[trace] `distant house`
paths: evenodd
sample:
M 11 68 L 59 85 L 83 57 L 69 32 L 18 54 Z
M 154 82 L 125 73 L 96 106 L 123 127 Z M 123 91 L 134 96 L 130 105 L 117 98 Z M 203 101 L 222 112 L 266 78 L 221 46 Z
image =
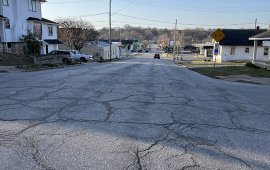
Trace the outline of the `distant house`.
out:
M 80 51 L 80 53 L 89 55 L 93 55 L 96 59 L 96 57 L 101 57 L 104 59 L 110 59 L 110 46 L 108 42 L 101 42 L 103 41 L 96 42 L 92 41 L 94 42 L 89 42 L 87 45 L 83 46 L 83 47 Z M 116 43 L 112 43 L 111 48 L 111 58 L 119 58 L 119 50 L 118 46 L 120 46 Z M 59 46 L 59 50 L 71 50 L 71 49 L 68 45 L 64 44 L 60 45 Z
M 197 47 L 199 49 L 199 53 L 200 55 L 204 55 L 204 57 L 213 57 L 213 44 L 209 43 L 205 43 L 207 44 L 194 44 L 194 47 Z
M 259 59 L 266 60 L 270 60 L 270 55 L 267 53 L 269 53 L 270 41 L 270 29 L 268 29 L 268 30 L 259 34 L 253 36 L 249 38 L 249 40 L 253 40 L 254 42 L 254 50 L 255 52 L 253 54 L 253 58 L 254 62 L 256 60 L 261 60 Z M 262 41 L 262 45 L 264 49 L 264 56 L 263 58 L 259 57 L 259 56 L 261 52 L 262 51 L 258 51 L 258 44 L 261 40 Z
M 2 43 L 1 50 L 6 51 L 17 53 L 23 53 L 23 44 L 20 40 L 22 37 L 22 35 L 27 33 L 26 30 L 29 29 L 35 34 L 36 34 L 38 39 L 42 44 L 41 50 L 42 54 L 48 53 L 49 51 L 54 50 L 58 48 L 58 44 L 61 44 L 61 42 L 57 40 L 57 27 L 59 24 L 41 17 L 41 3 L 45 3 L 46 0 L 4 0 L 0 2 L 0 39 Z
M 253 58 L 253 51 L 254 43 L 248 39 L 250 38 L 250 37 L 261 33 L 267 31 L 265 30 L 256 30 L 250 29 L 246 30 L 240 29 L 222 29 L 222 31 L 225 35 L 225 39 L 224 37 L 219 43 L 219 52 L 217 56 L 216 57 L 216 61 L 219 62 L 223 62 L 240 60 L 244 60 L 251 61 Z M 262 46 L 263 41 L 258 41 L 258 45 L 257 56 L 258 59 L 262 60 L 268 57 L 269 49 Z

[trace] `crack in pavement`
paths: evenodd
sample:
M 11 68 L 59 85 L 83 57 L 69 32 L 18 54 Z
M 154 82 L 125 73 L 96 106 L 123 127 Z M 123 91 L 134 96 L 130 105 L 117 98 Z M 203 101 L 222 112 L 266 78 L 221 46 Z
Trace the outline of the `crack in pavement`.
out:
M 35 137 L 27 137 L 26 140 L 31 144 L 32 148 L 33 148 L 37 151 L 33 154 L 33 160 L 39 165 L 43 168 L 47 170 L 54 170 L 54 168 L 47 166 L 49 165 L 44 164 L 41 158 L 40 157 L 41 152 L 37 144 L 36 143 L 35 139 L 33 138 Z

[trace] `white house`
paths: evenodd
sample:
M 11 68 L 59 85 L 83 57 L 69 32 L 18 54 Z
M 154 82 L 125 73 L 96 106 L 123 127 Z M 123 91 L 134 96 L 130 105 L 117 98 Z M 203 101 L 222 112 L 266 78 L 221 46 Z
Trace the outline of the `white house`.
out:
M 217 56 L 216 57 L 216 61 L 219 62 L 235 61 L 239 60 L 243 60 L 252 61 L 253 57 L 254 46 L 254 42 L 249 40 L 250 37 L 261 33 L 266 31 L 267 30 L 236 29 L 224 29 L 221 31 L 225 34 L 225 38 L 222 39 L 219 43 L 219 51 Z M 269 48 L 267 47 L 262 46 L 263 41 L 258 41 L 257 55 L 257 59 L 260 60 L 269 60 Z M 215 59 L 215 56 L 213 56 L 213 59 Z
M 97 52 L 98 53 L 100 54 L 98 56 L 103 58 L 104 59 L 110 59 L 110 44 L 107 42 L 102 41 L 98 41 L 98 42 L 93 41 L 91 42 L 90 42 L 82 48 L 80 52 L 83 54 L 91 55 L 95 56 Z M 119 55 L 119 44 L 117 43 L 112 43 L 111 46 L 111 57 L 112 59 L 121 57 Z M 68 45 L 62 44 L 60 45 L 59 46 L 59 50 L 71 50 L 71 49 Z
M 212 57 L 213 55 L 213 45 L 211 43 L 208 43 L 204 44 L 193 44 L 193 46 L 199 48 L 200 52 L 200 55 L 204 55 L 204 57 Z
M 25 35 L 27 29 L 30 29 L 33 33 L 37 35 L 38 38 L 42 44 L 41 53 L 45 54 L 53 50 L 58 50 L 58 44 L 61 44 L 61 42 L 57 40 L 57 27 L 59 24 L 46 19 L 42 18 L 41 9 L 41 4 L 46 2 L 46 0 L 2 0 L 0 3 L 0 38 L 2 45 L 3 51 L 6 51 L 20 53 L 22 52 L 23 44 L 20 40 L 23 34 Z
M 101 50 L 100 55 L 101 55 L 103 59 L 110 59 L 110 44 L 107 42 L 99 41 L 99 43 L 97 45 L 100 50 Z M 112 60 L 114 58 L 119 58 L 119 52 L 116 52 L 119 50 L 118 45 L 119 44 L 116 44 L 112 43 L 111 46 L 111 56 Z

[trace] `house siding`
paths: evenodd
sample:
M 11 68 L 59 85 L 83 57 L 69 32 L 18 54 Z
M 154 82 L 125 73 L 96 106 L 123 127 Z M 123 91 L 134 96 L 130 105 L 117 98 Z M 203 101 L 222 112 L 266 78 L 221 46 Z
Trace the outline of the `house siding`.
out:
M 29 8 L 28 0 L 9 0 L 9 6 L 3 6 L 3 2 L 1 0 L 0 7 L 0 14 L 9 19 L 10 25 L 10 29 L 3 29 L 4 27 L 4 20 L 0 20 L 0 39 L 2 43 L 5 42 L 12 43 L 11 48 L 8 48 L 8 51 L 11 52 L 18 53 L 18 51 L 24 51 L 21 49 L 19 50 L 12 47 L 14 46 L 18 47 L 18 43 L 19 44 L 21 43 L 20 38 L 27 33 L 27 29 L 30 29 L 33 33 L 33 23 L 36 22 L 41 22 L 42 24 L 42 37 L 41 42 L 45 39 L 57 39 L 57 24 L 52 24 L 53 28 L 53 36 L 49 36 L 48 33 L 48 23 L 41 21 L 26 20 L 30 17 L 35 18 L 42 20 L 41 7 L 41 2 L 38 0 L 36 0 L 36 11 L 30 11 Z M 49 49 L 58 49 L 57 45 L 53 44 L 49 44 Z M 46 45 L 44 44 L 41 49 L 42 54 L 46 54 Z M 2 48 L 4 52 L 6 47 L 3 43 L 1 48 Z M 19 47 L 21 47 L 24 45 L 19 45 Z
M 220 53 L 217 57 L 216 55 L 216 60 L 219 62 L 225 62 L 229 61 L 244 60 L 250 61 L 253 59 L 253 55 L 254 47 L 252 46 L 220 46 Z M 269 60 L 269 53 L 268 55 L 264 55 L 264 47 L 260 46 L 259 46 L 257 50 L 257 60 Z M 231 49 L 231 47 L 235 47 L 235 55 L 230 55 Z M 245 53 L 245 48 L 249 48 L 249 53 Z M 213 59 L 215 59 L 214 57 Z
M 10 29 L 6 29 L 6 34 L 7 42 L 20 42 L 20 37 L 21 39 L 22 34 L 25 34 L 28 27 L 32 30 L 33 30 L 33 26 L 32 21 L 27 21 L 26 19 L 30 17 L 38 18 L 41 19 L 41 6 L 40 1 L 36 1 L 36 12 L 30 11 L 29 10 L 28 4 L 28 0 L 9 0 L 9 6 L 3 6 L 2 4 L 3 10 L 3 15 L 9 19 L 10 23 Z M 1 42 L 5 41 L 4 36 L 3 37 L 4 33 L 2 29 L 1 36 Z M 3 26 L 1 22 L 1 26 L 3 29 Z

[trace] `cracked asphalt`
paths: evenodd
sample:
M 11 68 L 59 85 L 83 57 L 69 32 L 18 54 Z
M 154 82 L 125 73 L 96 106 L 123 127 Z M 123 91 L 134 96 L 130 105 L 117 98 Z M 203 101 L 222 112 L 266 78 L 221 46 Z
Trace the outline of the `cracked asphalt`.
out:
M 37 72 L 0 73 L 0 170 L 60 170 L 121 169 L 125 170 L 132 169 L 144 170 L 148 169 L 217 170 L 238 170 L 260 170 L 270 169 L 270 86 L 232 82 L 209 78 L 176 65 L 169 61 L 162 59 L 152 59 L 153 53 L 142 53 L 135 57 L 111 63 L 95 63 L 82 66 L 64 68 Z

